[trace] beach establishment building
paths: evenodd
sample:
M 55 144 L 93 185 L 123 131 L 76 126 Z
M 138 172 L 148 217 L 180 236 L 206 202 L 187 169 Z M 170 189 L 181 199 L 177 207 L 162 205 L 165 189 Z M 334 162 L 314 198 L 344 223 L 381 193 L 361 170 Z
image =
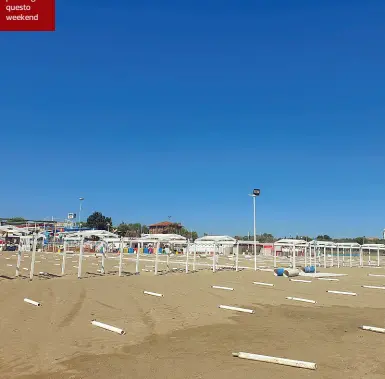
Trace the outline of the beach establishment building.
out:
M 168 221 L 165 221 L 150 225 L 149 226 L 149 233 L 152 234 L 172 234 L 177 233 L 184 227 L 179 223 L 175 223 Z

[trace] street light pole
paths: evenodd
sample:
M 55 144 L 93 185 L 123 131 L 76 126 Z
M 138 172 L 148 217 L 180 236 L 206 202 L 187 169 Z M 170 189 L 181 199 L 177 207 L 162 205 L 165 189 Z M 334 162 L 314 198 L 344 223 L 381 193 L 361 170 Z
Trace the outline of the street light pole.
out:
M 79 210 L 79 218 L 78 216 L 79 222 L 79 231 L 81 227 L 81 215 L 82 205 L 82 201 L 84 201 L 84 198 L 82 197 L 79 198 L 80 203 Z
M 260 195 L 260 189 L 254 189 L 252 194 L 248 195 L 251 196 L 253 199 L 253 216 L 254 226 L 253 224 L 254 230 L 254 266 L 255 272 L 257 269 L 257 250 L 256 231 L 256 197 Z
M 254 223 L 253 227 L 254 239 L 254 266 L 255 272 L 257 269 L 257 264 L 256 243 L 257 245 L 256 236 L 256 196 L 253 196 L 253 215 Z

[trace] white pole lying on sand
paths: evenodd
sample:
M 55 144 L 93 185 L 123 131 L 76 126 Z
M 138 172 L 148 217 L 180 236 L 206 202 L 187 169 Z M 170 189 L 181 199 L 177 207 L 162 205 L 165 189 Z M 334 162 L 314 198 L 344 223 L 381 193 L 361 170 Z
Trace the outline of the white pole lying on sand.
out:
M 316 363 L 302 361 L 294 360 L 283 358 L 269 356 L 253 354 L 241 352 L 237 353 L 233 353 L 233 356 L 245 359 L 254 360 L 264 362 L 284 365 L 294 367 L 315 370 L 317 367 Z
M 34 270 L 36 254 L 37 242 L 37 237 L 38 236 L 34 235 L 33 240 L 33 247 L 31 263 L 30 274 L 30 280 L 33 280 Z
M 357 293 L 349 292 L 337 291 L 333 291 L 329 290 L 325 292 L 336 294 L 349 295 L 353 296 L 357 296 Z
M 212 288 L 217 289 L 227 290 L 232 291 L 235 289 L 230 287 L 216 286 L 212 286 Z
M 117 333 L 121 335 L 124 335 L 125 333 L 125 331 L 119 328 L 103 323 L 99 322 L 95 320 L 93 320 L 91 321 L 92 325 L 97 326 L 104 329 Z
M 120 248 L 119 265 L 119 274 L 118 274 L 120 278 L 122 275 L 122 270 L 123 254 L 124 249 L 123 244 L 123 238 L 121 238 L 120 244 Z
M 82 272 L 82 262 L 83 258 L 84 242 L 84 237 L 82 237 L 80 241 L 79 261 L 78 266 L 78 278 L 81 278 Z
M 247 309 L 224 305 L 219 305 L 219 308 L 228 310 L 232 310 L 246 313 L 250 313 L 251 314 L 255 312 L 254 310 Z
M 258 285 L 264 286 L 268 286 L 273 287 L 274 285 L 275 284 L 260 282 L 253 282 L 253 284 Z
M 364 330 L 371 331 L 379 333 L 385 333 L 385 328 L 374 327 L 372 326 L 368 326 L 363 325 L 363 326 L 359 327 Z
M 41 303 L 37 302 L 27 298 L 24 298 L 24 302 L 31 304 L 35 306 L 41 306 Z
M 287 300 L 299 301 L 304 302 L 311 303 L 315 304 L 316 302 L 317 301 L 306 299 L 294 297 L 286 297 Z
M 164 296 L 163 294 L 146 291 L 143 291 L 144 294 L 155 296 L 159 297 L 163 297 Z
M 385 290 L 385 286 L 377 286 L 365 285 L 360 286 L 363 288 L 374 289 L 381 289 Z
M 306 283 L 310 283 L 313 282 L 308 280 L 294 279 L 289 279 L 289 281 L 298 282 Z
M 385 277 L 385 275 L 383 274 L 368 274 L 368 276 L 377 277 Z
M 331 278 L 324 278 L 320 277 L 322 278 L 317 278 L 318 280 L 331 281 L 339 281 L 339 279 Z

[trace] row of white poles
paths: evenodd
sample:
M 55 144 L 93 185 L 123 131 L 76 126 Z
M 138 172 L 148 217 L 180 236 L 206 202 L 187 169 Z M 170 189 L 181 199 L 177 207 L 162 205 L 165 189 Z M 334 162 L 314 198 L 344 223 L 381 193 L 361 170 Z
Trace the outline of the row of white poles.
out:
M 318 247 L 316 245 L 312 246 L 304 247 L 304 259 L 305 265 L 321 266 L 321 248 L 323 248 L 323 266 L 327 268 L 327 261 L 326 246 Z M 33 240 L 32 258 L 31 262 L 30 279 L 32 280 L 34 273 L 37 245 L 38 238 L 34 235 Z M 220 245 L 214 244 L 212 271 L 216 272 L 220 266 L 218 260 L 220 253 Z M 78 268 L 78 278 L 82 278 L 82 265 L 84 257 L 84 237 L 80 241 L 80 246 Z M 106 253 L 108 246 L 107 242 L 102 241 L 103 250 L 101 254 L 101 274 L 105 274 L 105 265 Z M 122 276 L 123 257 L 124 249 L 124 243 L 122 238 L 119 245 L 119 276 Z M 155 243 L 155 276 L 159 271 L 159 256 L 160 242 Z M 66 256 L 68 244 L 65 239 L 63 253 L 61 274 L 65 275 Z M 138 242 L 138 248 L 136 256 L 136 273 L 139 273 L 140 249 L 144 246 L 144 242 Z M 190 243 L 187 243 L 186 254 L 185 273 L 189 272 Z M 238 242 L 235 252 L 235 270 L 239 272 L 239 257 L 240 247 Z M 22 250 L 19 248 L 16 269 L 16 276 L 20 276 L 20 268 L 22 256 Z M 296 246 L 294 243 L 291 247 L 292 266 L 296 269 Z M 194 246 L 193 257 L 193 271 L 196 271 L 196 262 L 197 248 L 195 244 L 191 244 Z M 352 247 L 347 248 L 343 247 L 343 257 L 342 261 L 344 262 L 345 250 L 349 249 L 350 267 L 352 267 Z M 277 253 L 274 245 L 273 256 L 273 261 L 274 267 L 277 267 Z M 331 251 L 331 265 L 334 266 L 334 247 L 328 247 Z M 337 266 L 340 267 L 340 249 L 337 245 Z M 360 266 L 363 266 L 363 249 L 360 247 Z M 377 265 L 380 266 L 380 249 L 377 249 Z M 167 254 L 167 268 L 169 271 L 169 254 Z M 258 267 L 254 265 L 255 271 Z M 369 250 L 369 260 L 370 258 L 370 248 Z

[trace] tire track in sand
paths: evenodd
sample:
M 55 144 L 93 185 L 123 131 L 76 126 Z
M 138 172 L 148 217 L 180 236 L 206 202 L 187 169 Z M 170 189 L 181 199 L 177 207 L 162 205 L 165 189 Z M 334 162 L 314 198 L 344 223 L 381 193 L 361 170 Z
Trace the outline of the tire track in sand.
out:
M 61 328 L 70 325 L 70 324 L 80 311 L 83 305 L 84 301 L 86 297 L 86 292 L 84 288 L 82 288 L 79 298 L 70 311 L 60 323 L 58 326 Z

